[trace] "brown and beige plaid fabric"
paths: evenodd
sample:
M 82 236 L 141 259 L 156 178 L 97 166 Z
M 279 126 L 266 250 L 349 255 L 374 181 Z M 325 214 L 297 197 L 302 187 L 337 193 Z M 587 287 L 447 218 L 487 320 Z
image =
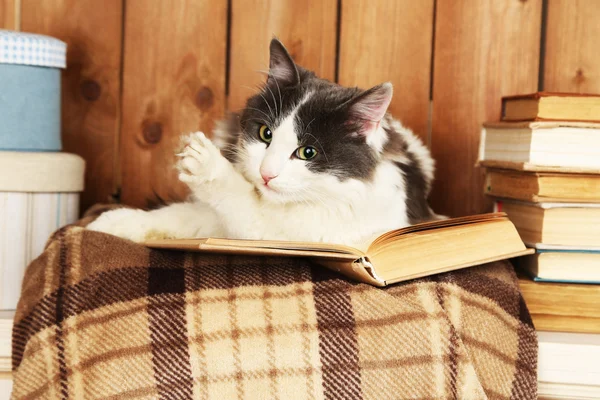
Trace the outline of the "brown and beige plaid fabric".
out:
M 483 266 L 381 289 L 350 281 L 303 259 L 242 257 L 157 251 L 114 237 L 73 226 L 57 231 L 44 252 L 27 270 L 13 334 L 14 399 L 392 399 L 536 399 L 537 338 L 511 268 L 506 262 Z

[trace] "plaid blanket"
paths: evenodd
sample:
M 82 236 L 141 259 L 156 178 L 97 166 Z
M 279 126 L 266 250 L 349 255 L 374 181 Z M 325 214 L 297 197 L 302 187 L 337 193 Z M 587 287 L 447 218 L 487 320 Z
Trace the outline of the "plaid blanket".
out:
M 536 399 L 537 341 L 535 331 L 517 285 L 513 269 L 507 262 L 485 265 L 381 289 L 349 281 L 304 259 L 243 257 L 157 251 L 108 235 L 86 230 L 80 226 L 69 226 L 55 233 L 43 254 L 27 268 L 13 332 L 14 399 L 323 399 Z

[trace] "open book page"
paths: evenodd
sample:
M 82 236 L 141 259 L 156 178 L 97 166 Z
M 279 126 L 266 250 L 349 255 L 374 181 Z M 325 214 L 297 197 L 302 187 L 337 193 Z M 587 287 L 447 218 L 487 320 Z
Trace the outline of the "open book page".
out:
M 350 260 L 352 261 L 364 256 L 363 252 L 355 248 L 342 245 L 307 242 L 256 240 L 230 239 L 217 238 L 200 238 L 196 239 L 169 239 L 149 240 L 144 243 L 147 247 L 156 248 L 195 251 L 210 251 L 218 253 L 236 254 L 259 255 L 303 256 L 324 258 L 336 260 Z
M 252 240 L 236 239 L 210 238 L 205 241 L 206 245 L 223 246 L 250 247 L 270 249 L 306 250 L 313 251 L 335 252 L 345 254 L 363 254 L 360 250 L 352 247 L 339 244 L 322 243 L 314 242 L 288 241 L 266 240 Z
M 454 218 L 443 220 L 439 220 L 422 223 L 410 226 L 400 229 L 388 232 L 378 237 L 371 243 L 366 252 L 368 254 L 377 250 L 381 247 L 397 239 L 402 236 L 412 233 L 438 229 L 486 221 L 506 217 L 505 213 L 500 212 L 496 213 L 491 213 Z

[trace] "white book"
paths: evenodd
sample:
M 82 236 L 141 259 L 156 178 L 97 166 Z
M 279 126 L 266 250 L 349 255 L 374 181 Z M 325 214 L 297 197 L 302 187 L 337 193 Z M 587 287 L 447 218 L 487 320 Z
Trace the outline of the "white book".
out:
M 480 140 L 479 157 L 479 163 L 485 166 L 537 171 L 554 171 L 587 172 L 595 173 L 600 172 L 600 123 L 567 122 L 553 121 L 555 122 L 509 122 L 487 123 L 483 126 Z
M 600 399 L 600 334 L 587 334 L 552 332 L 538 332 L 539 347 L 538 366 L 538 380 L 539 386 L 538 390 L 540 398 L 565 399 Z

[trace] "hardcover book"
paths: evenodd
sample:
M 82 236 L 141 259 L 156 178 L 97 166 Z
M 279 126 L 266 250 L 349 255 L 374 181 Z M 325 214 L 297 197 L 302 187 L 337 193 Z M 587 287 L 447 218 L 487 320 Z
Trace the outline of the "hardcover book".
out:
M 560 173 L 529 172 L 504 169 L 495 169 L 491 168 L 486 171 L 486 180 L 484 190 L 485 194 L 495 197 L 520 200 L 530 202 L 576 202 L 587 203 L 600 202 L 600 175 Z
M 146 242 L 147 246 L 154 248 L 233 254 L 276 256 L 296 256 L 309 257 L 317 263 L 341 273 L 355 280 L 378 286 L 384 286 L 398 282 L 453 270 L 533 253 L 532 249 L 527 249 L 520 238 L 514 226 L 504 213 L 491 213 L 423 223 L 388 232 L 361 246 L 355 247 L 334 244 L 259 240 L 242 240 L 211 238 L 153 240 Z
M 600 333 L 600 292 L 600 285 L 536 282 L 526 277 L 520 276 L 519 285 L 523 296 L 533 320 L 536 330 L 543 331 L 575 332 L 582 333 Z
M 516 227 L 522 239 L 527 245 L 540 249 L 596 250 L 600 250 L 600 203 L 529 203 L 516 201 L 498 200 L 495 204 L 495 210 L 505 212 Z
M 535 254 L 522 257 L 516 260 L 516 265 L 533 278 L 534 281 L 547 282 L 579 283 L 596 284 L 600 284 L 600 250 L 547 250 L 539 249 Z
M 590 123 L 561 121 L 557 122 L 500 122 L 483 124 L 480 141 L 479 156 L 478 162 L 481 166 L 509 169 L 544 172 L 579 173 L 600 173 L 600 123 Z
M 600 121 L 600 96 L 591 94 L 538 92 L 530 94 L 502 97 L 502 120 L 507 121 L 523 121 L 527 120 L 531 121 L 554 120 L 589 121 Z

